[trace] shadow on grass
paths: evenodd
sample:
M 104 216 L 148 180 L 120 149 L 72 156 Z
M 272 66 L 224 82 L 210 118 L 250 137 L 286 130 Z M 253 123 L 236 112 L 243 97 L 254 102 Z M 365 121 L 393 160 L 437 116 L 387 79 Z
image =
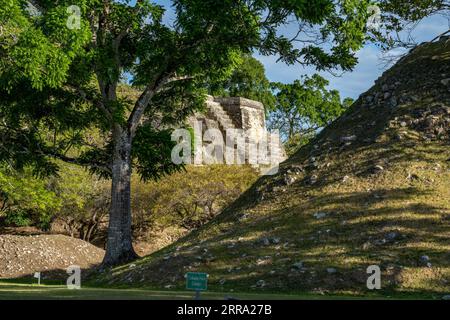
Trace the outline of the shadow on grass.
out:
M 254 217 L 242 221 L 235 215 L 227 214 L 205 227 L 220 230 L 201 240 L 197 238 L 199 231 L 195 232 L 177 244 L 181 247 L 177 250 L 172 246 L 142 260 L 136 262 L 136 267 L 132 270 L 127 266 L 115 270 L 115 277 L 108 274 L 97 283 L 109 286 L 148 286 L 156 288 L 171 287 L 181 289 L 184 284 L 183 274 L 188 271 L 204 271 L 210 274 L 211 288 L 216 291 L 229 292 L 233 290 L 255 292 L 274 292 L 283 293 L 308 292 L 318 294 L 334 293 L 380 297 L 387 296 L 411 298 L 439 298 L 450 286 L 445 281 L 450 265 L 450 255 L 448 251 L 450 224 L 435 218 L 447 208 L 417 203 L 409 203 L 411 199 L 426 195 L 426 191 L 410 188 L 391 190 L 385 189 L 362 193 L 338 193 L 315 198 L 314 203 L 329 207 L 346 203 L 345 211 L 329 211 L 324 219 L 316 219 L 312 214 L 317 208 L 308 202 L 274 211 L 267 217 Z M 382 271 L 383 290 L 373 293 L 365 287 L 368 275 L 366 270 L 369 265 L 379 265 Z M 417 287 L 405 288 L 400 286 L 405 277 L 411 277 L 407 270 L 416 270 L 418 277 Z M 371 206 L 362 212 L 360 204 L 368 201 Z M 433 266 L 429 267 L 421 259 L 425 254 Z M 296 262 L 302 262 L 302 268 L 294 267 Z M 393 206 L 382 206 L 388 199 Z M 269 240 L 269 244 L 264 244 L 265 239 Z M 428 278 L 422 274 L 429 274 Z

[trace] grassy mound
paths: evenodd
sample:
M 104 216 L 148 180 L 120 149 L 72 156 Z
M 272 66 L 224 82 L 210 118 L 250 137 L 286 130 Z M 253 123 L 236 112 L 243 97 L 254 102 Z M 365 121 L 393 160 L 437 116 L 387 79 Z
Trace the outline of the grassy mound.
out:
M 366 269 L 370 265 L 380 265 L 382 277 L 382 294 L 407 293 L 441 297 L 450 290 L 450 41 L 422 44 L 384 74 L 369 91 L 361 96 L 347 113 L 327 128 L 313 141 L 281 165 L 279 174 L 259 179 L 251 188 L 214 220 L 202 228 L 168 247 L 135 263 L 114 269 L 95 280 L 96 284 L 145 286 L 157 288 L 183 288 L 185 271 L 200 271 L 209 273 L 210 289 L 217 291 L 252 291 L 368 294 Z

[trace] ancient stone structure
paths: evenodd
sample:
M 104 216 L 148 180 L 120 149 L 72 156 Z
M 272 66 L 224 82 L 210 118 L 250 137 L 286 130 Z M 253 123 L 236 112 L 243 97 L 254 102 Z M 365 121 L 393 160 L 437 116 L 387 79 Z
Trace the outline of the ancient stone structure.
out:
M 218 129 L 222 134 L 225 143 L 228 131 L 237 129 L 241 129 L 245 136 L 245 143 L 255 142 L 260 148 L 262 143 L 266 143 L 272 163 L 282 162 L 286 157 L 283 147 L 278 136 L 269 134 L 266 128 L 265 116 L 265 112 L 263 104 L 259 102 L 239 97 L 216 97 L 208 96 L 206 104 L 206 112 L 197 114 L 189 119 L 190 126 L 194 128 L 196 123 L 201 125 L 201 130 L 202 136 L 209 129 Z M 245 163 L 256 164 L 251 154 L 252 150 L 247 146 L 245 150 Z M 197 131 L 196 141 L 201 140 Z

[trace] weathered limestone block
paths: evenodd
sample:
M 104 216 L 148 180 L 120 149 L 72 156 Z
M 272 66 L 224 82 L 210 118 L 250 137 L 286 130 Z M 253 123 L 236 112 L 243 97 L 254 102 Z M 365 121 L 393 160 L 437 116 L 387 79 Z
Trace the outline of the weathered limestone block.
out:
M 265 112 L 264 105 L 259 102 L 239 97 L 216 97 L 208 96 L 206 103 L 206 112 L 203 114 L 196 114 L 187 121 L 192 128 L 195 122 L 200 122 L 202 127 L 202 133 L 211 128 L 218 129 L 221 131 L 224 141 L 226 138 L 226 131 L 230 129 L 242 129 L 247 135 L 246 143 L 250 142 L 259 143 L 265 139 L 268 140 L 265 118 Z M 278 137 L 277 141 L 266 141 L 269 145 L 279 145 L 274 152 L 280 161 L 286 159 L 284 150 Z M 245 158 L 245 162 L 250 163 L 248 145 L 245 151 L 247 154 Z

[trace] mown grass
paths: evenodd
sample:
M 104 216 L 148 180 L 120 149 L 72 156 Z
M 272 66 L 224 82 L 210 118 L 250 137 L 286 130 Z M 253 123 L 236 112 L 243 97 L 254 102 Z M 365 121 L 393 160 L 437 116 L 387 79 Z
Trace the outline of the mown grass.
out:
M 2 280 L 0 283 L 0 300 L 190 300 L 194 299 L 194 293 L 190 291 L 155 290 L 149 289 L 116 289 L 84 287 L 79 290 L 69 290 L 65 285 L 47 284 L 40 285 L 34 284 L 24 283 L 24 281 L 10 280 Z M 238 292 L 234 292 L 226 294 L 222 292 L 204 292 L 200 295 L 202 300 L 225 300 L 230 298 L 242 300 L 349 300 L 372 299 L 422 299 L 431 297 L 420 295 L 408 295 L 386 296 L 375 294 L 366 296 L 344 295 L 316 295 L 309 293 L 286 294 L 268 293 L 257 294 Z

